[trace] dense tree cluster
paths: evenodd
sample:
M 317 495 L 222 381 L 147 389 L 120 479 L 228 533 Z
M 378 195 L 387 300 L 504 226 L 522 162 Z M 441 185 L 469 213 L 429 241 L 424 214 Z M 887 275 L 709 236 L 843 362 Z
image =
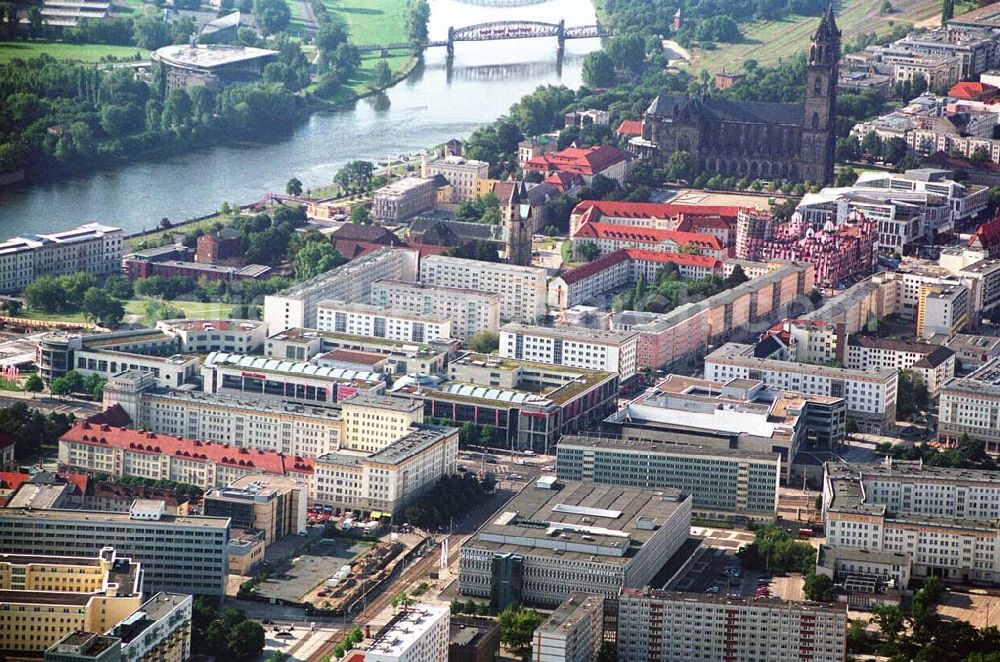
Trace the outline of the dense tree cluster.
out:
M 29 408 L 25 403 L 19 402 L 7 407 L 0 409 L 0 429 L 15 440 L 15 456 L 18 461 L 31 461 L 37 457 L 43 445 L 53 445 L 71 426 L 75 418 L 70 414 L 56 413 L 42 414 L 38 409 Z
M 405 521 L 425 528 L 430 527 L 447 526 L 451 518 L 468 512 L 486 499 L 488 490 L 475 476 L 466 474 L 443 477 L 426 496 L 405 509 Z
M 789 572 L 809 574 L 814 571 L 817 550 L 809 544 L 797 540 L 784 530 L 776 527 L 766 526 L 756 530 L 754 542 L 740 550 L 739 554 L 744 565 L 749 568 L 766 570 L 778 574 Z
M 517 606 L 509 606 L 501 612 L 498 618 L 498 622 L 500 629 L 500 638 L 503 643 L 512 648 L 519 649 L 528 647 L 531 643 L 533 634 L 542 621 L 542 617 L 537 611 Z
M 954 446 L 943 450 L 938 449 L 927 444 L 895 445 L 889 442 L 879 444 L 874 448 L 877 454 L 899 460 L 922 461 L 926 466 L 953 468 L 963 468 L 995 470 L 997 465 L 993 457 L 986 453 L 985 442 L 971 439 L 967 434 L 963 434 Z
M 214 600 L 205 596 L 198 596 L 194 602 L 192 616 L 192 651 L 197 654 L 211 655 L 220 660 L 232 660 L 240 662 L 257 658 L 263 649 L 265 642 L 265 631 L 260 624 L 247 618 L 243 610 L 234 608 L 226 609 L 220 613 Z
M 676 265 L 669 263 L 658 271 L 653 282 L 647 283 L 641 276 L 633 288 L 618 294 L 613 301 L 613 310 L 640 310 L 659 313 L 666 313 L 685 303 L 699 301 L 734 287 L 748 280 L 741 267 L 737 266 L 730 275 L 725 278 L 713 276 L 698 280 L 683 280 Z

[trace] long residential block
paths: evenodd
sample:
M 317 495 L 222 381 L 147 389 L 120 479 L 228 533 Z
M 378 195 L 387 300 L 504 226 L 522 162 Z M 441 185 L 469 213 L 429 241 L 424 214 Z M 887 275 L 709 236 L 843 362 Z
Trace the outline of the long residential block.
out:
M 422 310 L 417 314 L 395 306 L 383 307 L 362 303 L 350 303 L 334 301 L 320 303 L 317 312 L 317 330 L 420 343 L 453 337 L 451 315 L 428 313 Z
M 613 332 L 574 327 L 540 327 L 510 323 L 500 328 L 499 352 L 501 357 L 618 373 L 623 383 L 636 375 L 639 340 L 638 332 Z
M 375 306 L 402 314 L 423 315 L 451 320 L 451 330 L 456 337 L 468 339 L 481 332 L 495 333 L 499 326 L 501 298 L 498 294 L 484 291 L 389 280 L 385 280 L 372 284 L 372 302 Z
M 99 277 L 120 272 L 123 250 L 124 233 L 122 229 L 94 223 L 89 223 L 70 230 L 46 234 L 23 234 L 0 243 L 0 292 L 15 293 L 20 291 L 38 277 L 88 273 Z
M 533 324 L 546 313 L 547 283 L 548 279 L 547 272 L 542 268 L 496 263 L 489 263 L 473 260 L 429 254 L 420 261 L 419 281 L 427 285 L 483 291 L 498 294 L 500 298 L 500 320 Z

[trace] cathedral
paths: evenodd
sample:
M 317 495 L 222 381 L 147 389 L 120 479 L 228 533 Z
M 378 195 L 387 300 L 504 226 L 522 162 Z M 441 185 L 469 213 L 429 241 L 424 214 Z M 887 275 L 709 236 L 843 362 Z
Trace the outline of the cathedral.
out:
M 835 108 L 841 33 L 836 25 L 831 4 L 813 35 L 808 60 L 804 104 L 791 104 L 726 100 L 709 96 L 689 97 L 657 96 L 643 115 L 641 139 L 633 139 L 629 150 L 662 166 L 674 151 L 688 151 L 702 172 L 753 179 L 786 179 L 825 184 L 833 179 L 835 143 Z

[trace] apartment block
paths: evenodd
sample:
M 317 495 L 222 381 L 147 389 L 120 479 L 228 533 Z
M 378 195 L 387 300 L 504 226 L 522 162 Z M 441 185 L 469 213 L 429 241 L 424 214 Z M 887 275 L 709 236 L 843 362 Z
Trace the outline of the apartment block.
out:
M 928 339 L 940 334 L 950 338 L 966 328 L 971 316 L 970 288 L 960 285 L 949 285 L 947 286 L 925 286 L 920 290 L 916 332 L 918 337 Z
M 468 339 L 481 332 L 496 332 L 499 326 L 501 298 L 498 294 L 484 291 L 431 285 L 420 283 L 385 280 L 372 285 L 372 303 L 378 308 L 395 311 L 399 314 L 422 315 L 432 318 L 451 320 L 451 333 L 456 337 Z
M 26 652 L 43 651 L 70 632 L 81 630 L 104 632 L 134 611 L 142 602 L 142 572 L 139 564 L 128 558 L 119 558 L 114 547 L 102 547 L 96 556 L 74 557 L 4 554 L 0 555 L 0 650 Z
M 447 311 L 442 314 L 432 314 L 414 313 L 391 304 L 388 308 L 362 303 L 352 303 L 328 301 L 317 305 L 317 329 L 321 331 L 331 331 L 354 335 L 420 343 L 453 337 L 452 328 L 452 316 Z M 376 282 L 373 286 L 373 295 L 377 298 L 376 289 L 381 284 Z
M 205 516 L 228 518 L 233 528 L 251 531 L 260 531 L 263 535 L 263 542 L 268 545 L 283 537 L 290 535 L 305 535 L 307 531 L 306 515 L 308 492 L 305 484 L 290 478 L 255 475 L 248 475 L 235 481 L 223 488 L 214 488 L 205 492 L 202 512 Z
M 246 475 L 265 474 L 291 477 L 309 487 L 309 494 L 313 492 L 314 467 L 312 460 L 299 456 L 285 456 L 279 453 L 187 439 L 179 437 L 93 424 L 86 421 L 73 425 L 59 440 L 59 461 L 61 466 L 89 472 L 99 472 L 117 478 L 128 476 L 171 481 L 196 485 L 204 489 L 221 488 Z
M 397 224 L 411 218 L 416 215 L 434 208 L 437 197 L 437 186 L 433 178 L 407 177 L 391 183 L 374 192 L 372 204 L 372 217 L 379 222 L 385 224 Z
M 446 607 L 419 603 L 409 607 L 405 607 L 399 612 L 378 632 L 364 654 L 364 661 L 369 662 L 448 662 L 450 610 Z
M 284 291 L 265 297 L 263 319 L 268 325 L 268 331 L 271 335 L 293 328 L 317 328 L 317 304 L 329 300 L 336 300 L 352 302 L 368 302 L 372 284 L 376 281 L 385 279 L 410 281 L 417 280 L 419 253 L 412 250 L 387 247 L 353 260 L 337 268 L 296 285 Z
M 938 411 L 938 436 L 941 441 L 955 443 L 966 433 L 971 439 L 985 442 L 988 453 L 1000 453 L 1000 359 L 992 359 L 966 377 L 952 379 L 945 383 L 940 392 Z
M 797 318 L 802 321 L 821 322 L 830 325 L 842 325 L 846 333 L 855 333 L 867 328 L 870 323 L 900 312 L 899 306 L 901 282 L 888 277 L 890 274 L 879 273 L 844 290 L 839 294 L 824 301 L 822 306 Z M 915 314 L 916 298 L 910 310 L 911 319 Z
M 975 370 L 981 367 L 986 363 L 1000 356 L 1000 338 L 988 336 L 982 336 L 966 334 L 957 334 L 948 340 L 945 346 L 955 353 L 957 363 L 965 370 Z
M 23 234 L 0 243 L 0 292 L 16 294 L 38 277 L 87 273 L 97 276 L 114 274 L 120 271 L 123 252 L 124 233 L 122 229 L 91 222 L 70 230 L 47 234 Z
M 43 510 L 28 508 L 0 508 L 0 547 L 12 555 L 93 556 L 106 546 L 113 546 L 117 553 L 142 565 L 144 589 L 150 591 L 173 591 L 181 593 L 223 596 L 225 592 L 229 535 L 229 520 L 199 516 L 164 515 L 161 502 L 159 508 L 139 502 L 127 514 L 80 510 Z
M 342 509 L 396 516 L 408 505 L 431 489 L 442 477 L 456 473 L 458 450 L 458 429 L 452 427 L 420 426 L 409 431 L 374 453 L 366 454 L 344 451 L 327 454 L 316 459 L 316 502 Z
M 778 488 L 783 474 L 781 456 L 776 453 L 756 453 L 725 448 L 705 448 L 652 441 L 639 441 L 608 437 L 563 436 L 557 447 L 556 471 L 560 479 L 584 481 L 642 489 L 671 488 L 692 496 L 692 514 L 700 518 L 711 519 L 733 518 L 743 522 L 773 522 L 776 516 Z
M 716 662 L 721 659 L 736 662 L 796 662 L 805 659 L 821 662 L 842 662 L 846 660 L 847 606 L 842 603 L 818 603 L 680 593 L 645 588 L 624 590 L 619 599 L 617 651 L 619 662 Z
M 457 345 L 455 341 L 424 343 L 415 343 L 326 331 L 296 328 L 277 333 L 269 337 L 265 346 L 264 355 L 269 358 L 307 361 L 320 354 L 340 349 L 385 355 L 392 374 L 421 373 L 433 373 L 441 371 L 447 363 L 448 355 Z
M 459 593 L 490 598 L 492 607 L 502 610 L 507 604 L 518 603 L 558 606 L 570 593 L 583 591 L 613 598 L 623 589 L 645 586 L 688 537 L 691 513 L 691 497 L 672 490 L 653 491 L 571 481 L 558 481 L 553 477 L 547 477 L 525 487 L 497 514 L 464 543 L 460 552 Z
M 121 640 L 121 662 L 145 662 L 151 660 L 159 662 L 185 662 L 191 654 L 193 595 L 159 592 L 142 604 L 138 610 L 114 627 L 106 634 Z
M 605 600 L 604 595 L 573 592 L 541 624 L 533 633 L 531 658 L 531 662 L 595 662 L 603 641 L 604 634 Z
M 111 378 L 105 386 L 103 403 L 106 410 L 119 407 L 128 415 L 133 427 L 145 429 L 160 435 L 172 436 L 294 456 L 316 457 L 337 449 L 340 444 L 342 424 L 340 407 L 305 404 L 233 394 L 210 394 L 187 390 L 174 390 L 158 387 L 150 374 L 130 371 Z
M 344 400 L 341 405 L 343 425 L 341 448 L 347 450 L 372 453 L 383 449 L 403 436 L 423 421 L 423 404 L 420 400 L 400 397 L 372 396 L 358 394 Z
M 251 354 L 260 353 L 267 336 L 267 324 L 258 320 L 249 320 L 178 319 L 157 321 L 156 328 L 176 337 L 179 342 L 179 352 L 184 353 L 204 353 L 214 351 Z
M 884 433 L 895 425 L 897 385 L 897 371 L 885 369 L 872 372 L 793 362 L 769 358 L 757 358 L 754 354 L 755 346 L 728 342 L 705 358 L 705 379 L 724 382 L 734 379 L 762 380 L 769 388 L 790 390 L 806 395 L 814 395 L 842 398 L 846 401 L 848 417 L 856 422 L 860 429 Z
M 1000 516 L 1000 482 L 994 472 L 973 470 L 927 467 L 918 462 L 887 461 L 879 464 L 825 464 L 823 509 L 827 545 L 904 553 L 912 558 L 912 577 L 938 576 L 946 580 L 997 583 L 1000 579 L 1000 561 L 996 556 L 1000 535 L 995 523 Z
M 655 371 L 670 367 L 680 362 L 696 356 L 707 347 L 710 330 L 709 325 L 710 310 L 695 303 L 687 303 L 666 314 L 635 311 L 623 311 L 613 315 L 610 326 L 613 332 L 638 332 L 637 368 Z
M 510 323 L 500 328 L 499 352 L 501 357 L 618 373 L 623 383 L 636 375 L 639 338 L 638 332 L 619 332 L 603 331 L 574 327 L 559 327 L 553 328 L 521 325 Z
M 420 265 L 420 281 L 427 285 L 484 291 L 500 295 L 500 320 L 532 324 L 546 314 L 547 283 L 548 279 L 547 272 L 542 268 L 496 263 L 486 263 L 479 261 L 443 256 L 432 255 L 422 258 Z
M 847 340 L 845 356 L 843 362 L 845 369 L 875 371 L 886 369 L 910 371 L 925 384 L 931 397 L 936 397 L 943 384 L 954 376 L 956 366 L 955 353 L 946 347 L 929 343 L 881 338 L 872 336 L 850 335 Z

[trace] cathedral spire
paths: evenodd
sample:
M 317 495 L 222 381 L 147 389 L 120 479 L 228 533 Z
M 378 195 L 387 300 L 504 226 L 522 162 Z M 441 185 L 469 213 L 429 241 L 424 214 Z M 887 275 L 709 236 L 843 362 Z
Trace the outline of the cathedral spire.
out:
M 812 39 L 815 42 L 824 41 L 836 38 L 839 39 L 841 35 L 841 31 L 836 24 L 833 4 L 830 3 Z

